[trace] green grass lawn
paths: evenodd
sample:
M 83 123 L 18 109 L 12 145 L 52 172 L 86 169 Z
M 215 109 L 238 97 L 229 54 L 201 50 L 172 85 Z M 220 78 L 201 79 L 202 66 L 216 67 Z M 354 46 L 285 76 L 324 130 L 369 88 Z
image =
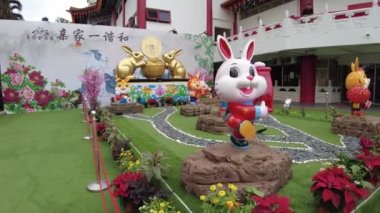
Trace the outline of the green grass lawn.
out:
M 163 111 L 164 109 L 160 107 L 154 107 L 150 108 L 144 108 L 144 110 L 143 114 L 144 114 L 148 116 L 153 116 Z
M 128 119 L 121 117 L 115 117 L 114 121 L 120 129 L 123 134 L 132 140 L 132 142 L 138 150 L 142 152 L 160 150 L 164 152 L 165 156 L 169 157 L 168 162 L 170 166 L 170 171 L 166 180 L 172 188 L 191 209 L 194 212 L 201 212 L 200 203 L 197 198 L 187 193 L 185 189 L 181 186 L 180 181 L 180 174 L 184 158 L 200 149 L 198 148 L 177 143 L 174 141 L 168 139 L 157 133 L 150 123 L 150 122 L 139 120 Z M 181 207 L 185 213 L 184 207 L 180 205 L 178 201 L 176 201 L 178 207 Z
M 124 134 L 132 139 L 134 144 L 140 152 L 148 151 L 161 150 L 170 157 L 169 162 L 171 169 L 169 176 L 166 180 L 168 183 L 190 208 L 194 212 L 201 212 L 201 202 L 194 196 L 187 193 L 180 183 L 180 173 L 184 159 L 191 154 L 196 152 L 199 148 L 189 146 L 177 143 L 162 136 L 157 134 L 149 122 L 145 121 L 128 119 L 120 117 L 116 117 L 114 120 L 117 125 Z M 297 165 L 292 165 L 293 177 L 289 184 L 280 191 L 281 195 L 291 196 L 292 206 L 297 212 L 303 212 L 307 213 L 314 208 L 312 194 L 310 193 L 311 179 L 312 175 L 320 168 L 321 164 L 319 163 L 307 163 L 309 164 Z M 177 206 L 181 206 L 180 205 L 177 201 Z
M 104 212 L 102 205 L 100 194 L 87 191 L 86 187 L 89 182 L 96 179 L 89 142 L 80 139 L 85 135 L 85 130 L 82 115 L 79 110 L 61 111 L 0 116 L 0 183 L 1 187 L 0 194 L 1 213 L 22 212 L 40 213 L 63 212 Z M 110 154 L 109 146 L 103 143 L 101 147 L 108 174 L 111 181 L 119 172 Z
M 2 187 L 0 191 L 0 200 L 1 212 L 55 212 L 104 212 L 99 193 L 91 193 L 87 191 L 86 187 L 89 182 L 95 180 L 95 172 L 93 167 L 92 156 L 88 142 L 80 139 L 86 134 L 82 116 L 79 109 L 78 110 L 61 111 L 0 116 L 0 183 Z M 171 187 L 190 208 L 195 213 L 201 212 L 201 202 L 194 196 L 187 193 L 180 183 L 180 173 L 184 159 L 199 150 L 198 148 L 177 143 L 158 134 L 149 122 L 115 116 L 114 121 L 123 133 L 132 140 L 134 144 L 140 152 L 161 150 L 169 157 L 168 161 L 171 169 L 166 180 Z M 292 208 L 298 213 L 317 212 L 313 197 L 310 191 L 311 178 L 322 165 L 321 163 L 308 163 L 292 165 L 293 176 L 287 185 L 281 189 L 279 193 L 290 198 Z M 328 122 L 307 121 L 301 118 L 283 117 L 276 116 L 280 121 L 301 129 L 308 125 L 310 130 L 305 131 L 322 139 L 328 128 L 322 131 L 323 126 L 329 126 Z M 102 153 L 110 180 L 120 173 L 111 156 L 109 145 L 101 142 Z M 378 202 L 380 192 L 378 192 L 357 211 L 359 212 L 377 212 L 380 208 Z M 144 113 L 151 115 L 160 112 L 161 108 L 147 108 Z M 176 206 L 180 207 L 182 211 L 186 212 L 182 205 L 176 200 Z M 110 201 L 108 200 L 109 208 L 111 208 Z M 194 134 L 186 129 L 189 133 Z

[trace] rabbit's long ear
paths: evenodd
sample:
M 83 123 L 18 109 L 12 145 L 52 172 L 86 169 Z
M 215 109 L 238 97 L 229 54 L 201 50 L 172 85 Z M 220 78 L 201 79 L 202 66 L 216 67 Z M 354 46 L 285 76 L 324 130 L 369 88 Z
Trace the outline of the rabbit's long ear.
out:
M 122 49 L 126 52 L 130 54 L 132 54 L 132 51 L 130 47 L 126 46 L 122 46 Z
M 217 40 L 218 47 L 221 55 L 224 60 L 229 60 L 234 58 L 231 48 L 227 40 L 222 36 L 218 35 Z
M 176 57 L 182 53 L 182 51 L 180 48 L 179 50 L 175 50 L 174 52 L 174 56 L 176 56 Z
M 251 38 L 245 46 L 243 50 L 241 58 L 247 60 L 247 61 L 251 61 L 252 58 L 254 54 L 255 45 L 255 41 L 252 39 Z

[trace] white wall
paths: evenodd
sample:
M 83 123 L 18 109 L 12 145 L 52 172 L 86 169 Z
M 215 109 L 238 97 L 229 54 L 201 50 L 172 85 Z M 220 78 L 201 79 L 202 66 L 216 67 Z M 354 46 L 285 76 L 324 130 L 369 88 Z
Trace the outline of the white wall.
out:
M 252 16 L 242 20 L 240 20 L 239 25 L 243 27 L 243 31 L 246 30 L 254 28 L 259 26 L 259 22 L 258 18 L 261 18 L 263 21 L 263 25 L 273 24 L 273 23 L 277 22 L 281 22 L 282 20 L 285 16 L 285 11 L 289 9 L 289 15 L 297 15 L 299 14 L 298 10 L 298 1 L 293 1 L 288 3 L 287 3 L 272 9 L 263 12 Z
M 348 5 L 355 4 L 363 3 L 368 2 L 372 2 L 372 0 L 314 0 L 314 6 L 313 4 L 314 13 L 316 14 L 323 13 L 325 10 L 325 5 L 327 2 L 329 10 L 330 11 L 337 11 L 346 10 L 348 9 Z
M 126 0 L 125 9 L 125 24 L 128 24 L 128 19 L 137 12 L 137 1 L 139 0 Z M 137 26 L 137 21 L 136 24 Z
M 212 1 L 213 19 L 213 35 L 214 33 L 215 27 L 230 29 L 232 35 L 233 27 L 234 15 L 232 11 L 223 9 L 220 5 L 226 0 L 214 0 Z
M 156 0 L 152 1 L 147 1 L 147 8 L 167 10 L 171 12 L 171 24 L 147 21 L 147 29 L 153 30 L 164 31 L 169 31 L 175 29 L 180 33 L 200 34 L 206 30 L 206 16 L 207 4 L 206 0 L 188 0 L 186 1 L 182 0 Z

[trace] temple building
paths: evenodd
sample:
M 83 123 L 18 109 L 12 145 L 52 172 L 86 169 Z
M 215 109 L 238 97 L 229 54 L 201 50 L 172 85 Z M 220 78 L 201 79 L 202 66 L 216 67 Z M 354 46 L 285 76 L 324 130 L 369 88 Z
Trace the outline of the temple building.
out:
M 226 35 L 237 57 L 248 39 L 255 39 L 257 46 L 253 60 L 262 61 L 272 68 L 271 72 L 274 89 L 274 99 L 280 101 L 290 98 L 294 101 L 306 104 L 346 102 L 346 92 L 344 80 L 350 70 L 350 63 L 359 56 L 360 62 L 371 82 L 369 86 L 374 104 L 380 104 L 380 48 L 380 3 L 376 0 L 372 1 L 368 0 L 261 0 L 189 0 L 185 1 L 167 0 L 90 0 L 88 8 L 69 8 L 74 23 L 106 25 L 164 31 L 175 33 L 206 34 L 215 38 L 219 35 Z M 214 51 L 214 71 L 222 63 L 218 51 Z

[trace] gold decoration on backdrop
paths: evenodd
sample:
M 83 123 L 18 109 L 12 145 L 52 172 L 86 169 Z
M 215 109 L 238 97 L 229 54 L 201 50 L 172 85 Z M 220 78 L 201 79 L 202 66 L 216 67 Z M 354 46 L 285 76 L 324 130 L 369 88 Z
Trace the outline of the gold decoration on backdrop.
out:
M 172 78 L 177 79 L 184 79 L 186 75 L 186 71 L 184 65 L 179 61 L 174 58 L 176 57 L 182 53 L 182 50 L 180 49 L 178 50 L 172 50 L 169 52 L 163 55 L 162 57 L 165 63 L 166 69 L 167 67 L 170 71 L 172 75 Z
M 149 36 L 144 38 L 142 42 L 140 47 L 142 52 L 134 52 L 127 46 L 122 46 L 123 50 L 131 56 L 120 61 L 116 68 L 116 77 L 122 79 L 128 78 L 132 79 L 136 68 L 141 67 L 144 76 L 149 79 L 156 79 L 162 77 L 167 68 L 171 73 L 171 79 L 184 79 L 186 76 L 186 71 L 183 64 L 175 58 L 183 51 L 181 50 L 172 50 L 169 52 L 162 55 L 162 61 L 159 57 L 161 53 L 162 49 L 162 45 L 159 39 L 153 36 Z M 144 60 L 144 56 L 146 56 L 148 60 Z
M 127 46 L 122 46 L 123 50 L 128 53 L 131 56 L 129 57 L 121 60 L 117 66 L 116 69 L 116 74 L 117 78 L 124 79 L 128 78 L 133 79 L 134 77 L 134 72 L 136 68 L 145 65 L 144 56 L 141 52 L 134 52 Z
M 142 69 L 144 76 L 150 79 L 153 79 L 162 77 L 165 71 L 165 64 L 158 58 L 161 53 L 162 49 L 162 46 L 160 41 L 156 38 L 152 36 L 149 36 L 144 39 L 141 43 L 141 49 L 144 54 L 148 59 L 147 58 L 146 64 Z

